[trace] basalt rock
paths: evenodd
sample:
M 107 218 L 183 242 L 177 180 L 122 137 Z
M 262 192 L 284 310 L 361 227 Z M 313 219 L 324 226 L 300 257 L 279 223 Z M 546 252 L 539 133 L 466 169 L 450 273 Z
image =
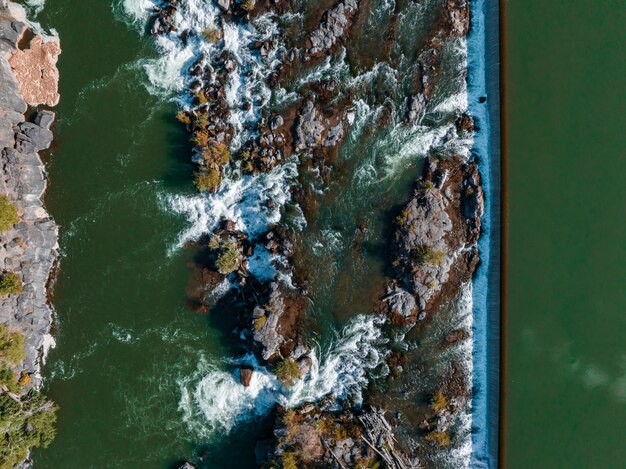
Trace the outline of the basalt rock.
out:
M 290 287 L 278 279 L 270 284 L 267 302 L 262 306 L 255 307 L 252 313 L 254 329 L 253 340 L 253 346 L 258 352 L 263 361 L 272 362 L 282 358 L 289 358 L 298 359 L 306 355 L 308 351 L 304 345 L 302 325 L 306 304 L 306 300 L 300 292 Z
M 446 299 L 454 296 L 462 284 L 470 280 L 479 260 L 476 244 L 480 233 L 484 202 L 476 161 L 464 162 L 459 156 L 441 160 L 427 159 L 424 174 L 417 184 L 414 196 L 396 220 L 396 229 L 393 236 L 394 268 L 398 277 L 407 291 L 414 295 L 420 312 L 429 312 Z M 388 300 L 390 318 L 401 323 L 414 322 L 414 314 L 406 315 L 407 309 L 399 307 L 396 297 L 405 298 L 404 293 Z

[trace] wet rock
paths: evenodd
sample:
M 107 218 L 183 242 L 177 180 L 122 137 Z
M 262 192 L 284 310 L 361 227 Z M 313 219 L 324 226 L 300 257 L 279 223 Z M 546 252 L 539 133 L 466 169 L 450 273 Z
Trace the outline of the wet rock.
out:
M 414 296 L 399 286 L 394 286 L 388 293 L 388 294 L 384 300 L 388 306 L 388 314 L 390 317 L 399 319 L 399 322 L 404 323 L 411 320 L 414 317 L 418 310 L 416 301 Z
M 273 131 L 277 130 L 280 127 L 284 124 L 284 120 L 282 116 L 281 117 L 280 115 L 273 118 L 270 123 L 270 129 Z
M 325 129 L 322 121 L 322 117 L 316 109 L 312 101 L 307 101 L 301 111 L 298 121 L 296 131 L 296 151 L 300 151 L 309 148 L 317 147 L 322 141 L 322 135 Z
M 224 12 L 228 12 L 230 10 L 231 6 L 231 0 L 215 0 L 215 2 Z
M 444 345 L 447 346 L 453 345 L 467 338 L 469 333 L 463 329 L 459 329 L 452 331 L 445 336 L 444 341 Z
M 247 366 L 243 366 L 239 368 L 240 380 L 243 386 L 245 387 L 249 387 L 251 382 L 252 377 L 254 372 L 252 367 Z
M 300 369 L 300 375 L 303 377 L 308 375 L 311 371 L 313 365 L 313 361 L 310 356 L 305 356 L 300 358 L 297 362 Z
M 421 120 L 425 113 L 426 109 L 427 102 L 426 98 L 422 93 L 418 93 L 418 94 L 409 99 L 407 119 L 410 122 L 416 122 Z
M 339 39 L 345 36 L 350 25 L 351 19 L 357 11 L 358 5 L 357 0 L 344 0 L 328 11 L 321 23 L 311 34 L 309 38 L 310 47 L 305 52 L 310 56 L 318 55 L 330 49 L 337 43 Z
M 44 129 L 48 129 L 49 130 L 53 123 L 55 119 L 55 113 L 47 110 L 43 110 L 38 112 L 33 122 L 38 126 Z

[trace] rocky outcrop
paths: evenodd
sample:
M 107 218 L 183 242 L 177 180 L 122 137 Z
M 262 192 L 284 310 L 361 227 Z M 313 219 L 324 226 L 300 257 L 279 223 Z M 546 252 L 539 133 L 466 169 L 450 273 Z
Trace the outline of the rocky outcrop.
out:
M 31 41 L 27 49 L 17 51 L 9 58 L 9 63 L 17 78 L 22 96 L 29 105 L 34 106 L 42 104 L 48 106 L 55 106 L 59 101 L 60 97 L 58 90 L 59 73 L 56 64 L 61 51 L 60 42 L 56 38 L 44 40 L 43 36 L 37 35 Z
M 21 368 L 33 376 L 33 386 L 38 387 L 40 383 L 38 372 L 42 355 L 51 343 L 50 332 L 53 320 L 47 297 L 47 284 L 58 255 L 58 228 L 43 206 L 42 197 L 47 185 L 45 170 L 38 153 L 48 148 L 53 138 L 50 128 L 54 121 L 54 112 L 43 110 L 36 112 L 31 122 L 26 119 L 27 103 L 55 103 L 58 99 L 56 79 L 59 75 L 54 66 L 59 51 L 58 42 L 43 42 L 36 35 L 27 51 L 19 51 L 18 44 L 27 27 L 13 15 L 12 10 L 0 6 L 0 194 L 6 195 L 17 207 L 20 220 L 12 229 L 0 234 L 0 268 L 5 272 L 14 272 L 20 276 L 24 286 L 22 294 L 1 296 L 0 301 L 0 321 L 21 332 L 26 336 L 26 358 Z
M 476 162 L 464 162 L 459 156 L 441 160 L 427 159 L 424 174 L 418 182 L 413 198 L 397 218 L 392 247 L 394 253 L 393 266 L 402 285 L 395 285 L 386 300 L 391 318 L 400 323 L 414 322 L 418 315 L 431 312 L 443 300 L 456 294 L 462 284 L 470 280 L 479 260 L 478 250 L 476 244 L 480 235 L 481 221 L 484 205 L 483 194 Z M 407 291 L 416 297 L 418 307 L 411 311 L 405 302 L 400 302 L 397 298 L 406 298 Z
M 328 11 L 320 24 L 311 34 L 308 39 L 309 45 L 306 51 L 307 56 L 314 56 L 319 55 L 333 48 L 347 33 L 351 23 L 352 18 L 356 13 L 358 9 L 358 0 L 344 0 Z
M 334 468 L 371 467 L 386 467 L 394 469 L 416 469 L 420 466 L 418 461 L 407 457 L 397 449 L 397 443 L 391 425 L 386 421 L 383 409 L 369 407 L 361 411 L 349 412 L 332 412 L 321 410 L 317 405 L 307 404 L 297 409 L 286 411 L 280 410 L 274 432 L 275 445 L 262 452 L 266 463 L 281 464 L 285 467 L 313 468 L 322 467 Z

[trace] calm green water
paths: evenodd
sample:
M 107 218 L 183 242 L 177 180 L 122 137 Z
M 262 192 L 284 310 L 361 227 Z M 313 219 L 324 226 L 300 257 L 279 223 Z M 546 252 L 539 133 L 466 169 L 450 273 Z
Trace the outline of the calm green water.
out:
M 624 219 L 624 108 L 626 101 L 623 80 L 626 70 L 624 55 L 626 8 L 622 1 L 508 1 L 509 43 L 509 114 L 510 236 L 508 421 L 507 426 L 508 468 L 626 468 L 626 446 L 624 442 L 624 423 L 626 419 L 626 321 Z

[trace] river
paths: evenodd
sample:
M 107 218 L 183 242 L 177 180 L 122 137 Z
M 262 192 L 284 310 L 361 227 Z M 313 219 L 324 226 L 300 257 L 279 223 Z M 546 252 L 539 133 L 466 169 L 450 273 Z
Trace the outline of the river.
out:
M 58 318 L 57 347 L 51 351 L 44 371 L 49 395 L 60 405 L 58 437 L 49 449 L 34 452 L 37 467 L 174 467 L 185 459 L 202 460 L 203 467 L 254 467 L 254 444 L 269 424 L 268 410 L 277 402 L 291 404 L 333 392 L 358 402 L 370 376 L 385 376 L 379 327 L 370 314 L 375 298 L 380 295 L 388 272 L 387 245 L 392 219 L 409 197 L 424 156 L 432 150 L 470 153 L 472 140 L 451 138 L 454 118 L 467 102 L 463 70 L 466 54 L 465 41 L 456 41 L 443 48 L 446 67 L 442 91 L 432 102 L 424 125 L 377 127 L 385 97 L 400 109 L 411 61 L 400 60 L 400 78 L 384 66 L 373 67 L 371 72 L 353 76 L 343 57 L 317 72 L 339 76 L 356 89 L 355 122 L 339 153 L 332 184 L 322 190 L 313 181 L 311 194 L 320 208 L 308 219 L 299 241 L 309 269 L 312 304 L 309 313 L 317 325 L 311 339 L 317 344 L 319 369 L 311 384 L 287 394 L 277 388 L 273 375 L 261 369 L 255 384 L 246 391 L 236 380 L 236 365 L 244 360 L 238 337 L 232 335 L 233 319 L 227 307 L 214 308 L 208 315 L 198 315 L 188 307 L 187 291 L 197 250 L 191 242 L 210 230 L 221 214 L 244 218 L 256 213 L 262 225 L 276 214 L 259 211 L 256 199 L 266 195 L 286 207 L 286 224 L 302 225 L 302 211 L 292 202 L 284 185 L 290 175 L 278 171 L 266 177 L 237 179 L 212 197 L 198 196 L 191 183 L 191 148 L 184 128 L 174 118 L 182 81 L 179 51 L 156 45 L 145 32 L 145 5 L 143 1 L 59 0 L 48 3 L 37 19 L 46 27 L 54 27 L 62 39 L 63 53 L 59 62 L 61 99 L 55 133 L 56 141 L 47 161 L 51 184 L 45 202 L 61 228 L 61 264 L 53 289 L 53 304 Z M 416 45 L 440 0 L 432 0 L 411 6 L 423 20 L 416 29 L 412 14 L 402 16 L 398 26 L 401 38 L 394 53 L 414 57 Z M 433 337 L 416 334 L 408 345 L 424 360 L 437 360 Z M 469 419 L 464 419 L 454 451 L 466 459 L 469 451 Z M 383 30 L 393 2 L 383 2 L 372 12 L 373 25 Z M 466 325 L 472 301 L 466 297 L 454 319 Z M 422 378 L 412 399 L 422 399 L 436 376 Z M 471 362 L 471 347 L 460 349 L 466 363 Z M 436 463 L 454 468 L 454 458 Z M 370 48 L 365 37 L 358 50 Z

